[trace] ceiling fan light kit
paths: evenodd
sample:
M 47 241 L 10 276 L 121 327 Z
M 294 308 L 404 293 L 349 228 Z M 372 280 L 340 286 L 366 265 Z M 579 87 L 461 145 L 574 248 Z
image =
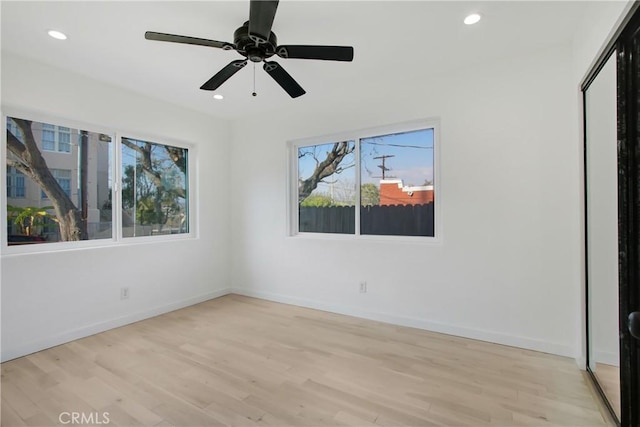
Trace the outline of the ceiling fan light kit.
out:
M 242 26 L 235 30 L 233 43 L 149 31 L 145 32 L 145 39 L 152 40 L 197 45 L 218 48 L 224 50 L 234 50 L 246 58 L 231 62 L 200 87 L 203 90 L 213 91 L 218 88 L 236 73 L 246 66 L 249 61 L 256 63 L 264 62 L 263 68 L 292 98 L 296 98 L 307 93 L 279 63 L 266 60 L 275 55 L 284 59 L 305 59 L 352 62 L 354 51 L 352 46 L 286 45 L 278 45 L 276 36 L 271 30 L 279 1 L 250 0 L 250 20 L 245 22 Z

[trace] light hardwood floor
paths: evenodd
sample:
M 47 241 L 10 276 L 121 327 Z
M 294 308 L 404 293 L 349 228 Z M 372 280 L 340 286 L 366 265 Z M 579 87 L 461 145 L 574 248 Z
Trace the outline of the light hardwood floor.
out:
M 619 367 L 601 363 L 596 363 L 596 367 L 595 374 L 600 385 L 607 397 L 619 420 L 621 417 L 621 406 L 620 383 L 620 371 Z
M 434 425 L 457 426 L 600 426 L 606 424 L 585 379 L 572 359 L 360 319 L 235 295 L 231 295 L 62 345 L 2 364 L 2 426 L 58 425 L 61 412 L 108 413 L 110 425 L 183 426 L 257 425 L 272 426 L 425 426 Z

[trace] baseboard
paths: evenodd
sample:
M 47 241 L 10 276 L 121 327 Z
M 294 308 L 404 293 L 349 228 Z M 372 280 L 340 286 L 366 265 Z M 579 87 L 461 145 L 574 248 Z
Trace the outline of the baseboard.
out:
M 354 307 L 318 301 L 309 299 L 253 290 L 237 288 L 233 287 L 232 293 L 277 302 L 300 306 L 340 314 L 403 326 L 411 327 L 451 335 L 483 341 L 567 357 L 576 358 L 576 351 L 571 346 L 523 337 L 509 335 L 488 331 L 466 328 L 425 319 L 402 316 L 386 313 L 369 311 Z
M 33 341 L 15 348 L 2 348 L 1 357 L 1 361 L 3 362 L 30 354 L 39 351 L 102 332 L 173 311 L 226 295 L 231 293 L 231 288 L 226 288 L 201 295 L 139 312 L 85 326 L 43 339 Z
M 618 354 L 612 352 L 608 352 L 604 351 L 594 350 L 594 360 L 600 363 L 613 366 L 619 366 L 620 360 Z

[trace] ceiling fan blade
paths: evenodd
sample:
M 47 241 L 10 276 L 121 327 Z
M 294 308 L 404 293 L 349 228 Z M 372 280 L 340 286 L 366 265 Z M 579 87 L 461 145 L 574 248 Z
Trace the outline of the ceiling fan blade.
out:
M 196 45 L 205 46 L 230 50 L 235 49 L 235 46 L 231 43 L 185 36 L 162 33 L 147 31 L 145 34 L 145 39 L 150 40 L 171 42 Z
M 305 94 L 306 92 L 278 63 L 264 61 L 264 70 L 287 92 L 292 98 L 296 98 Z
M 354 51 L 353 47 L 347 46 L 320 46 L 298 45 L 284 45 L 282 46 L 278 46 L 276 50 L 277 55 L 283 58 L 312 59 L 338 61 L 353 61 Z
M 249 30 L 249 35 L 251 39 L 259 44 L 266 43 L 269 39 L 274 19 L 279 1 L 277 0 L 272 1 L 262 0 L 250 0 L 250 7 Z
M 213 91 L 219 87 L 247 64 L 247 60 L 236 60 L 231 62 L 200 87 L 199 89 Z

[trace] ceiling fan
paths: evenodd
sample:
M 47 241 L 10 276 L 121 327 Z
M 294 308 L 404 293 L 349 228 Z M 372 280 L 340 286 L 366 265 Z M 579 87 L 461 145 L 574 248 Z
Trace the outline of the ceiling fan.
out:
M 271 30 L 279 1 L 250 0 L 250 7 L 249 20 L 234 31 L 234 43 L 192 37 L 147 31 L 144 36 L 148 40 L 163 41 L 204 46 L 236 51 L 246 58 L 232 61 L 199 88 L 211 91 L 215 90 L 246 65 L 248 61 L 256 63 L 264 62 L 263 68 L 292 98 L 296 98 L 306 93 L 304 89 L 299 85 L 281 65 L 274 61 L 266 61 L 274 55 L 284 58 L 307 59 L 339 61 L 353 61 L 354 48 L 349 46 L 289 45 L 278 45 L 276 36 Z

